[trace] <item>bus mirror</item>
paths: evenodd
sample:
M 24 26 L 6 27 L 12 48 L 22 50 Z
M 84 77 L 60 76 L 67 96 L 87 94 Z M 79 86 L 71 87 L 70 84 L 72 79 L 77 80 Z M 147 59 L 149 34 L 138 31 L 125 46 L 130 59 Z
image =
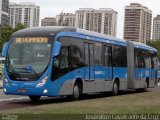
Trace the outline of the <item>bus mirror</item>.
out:
M 61 44 L 60 42 L 56 41 L 55 42 L 53 49 L 53 53 L 52 57 L 58 56 L 60 54 Z
M 7 51 L 9 46 L 9 42 L 6 42 L 3 46 L 2 53 L 2 57 L 6 57 L 7 55 Z

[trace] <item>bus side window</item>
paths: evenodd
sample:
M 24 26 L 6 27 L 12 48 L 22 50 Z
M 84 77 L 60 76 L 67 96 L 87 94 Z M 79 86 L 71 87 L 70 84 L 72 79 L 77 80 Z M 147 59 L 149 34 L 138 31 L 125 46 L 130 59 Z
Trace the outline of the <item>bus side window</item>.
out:
M 138 68 L 145 68 L 145 62 L 143 58 L 141 57 L 139 57 L 138 62 Z
M 151 53 L 151 68 L 157 68 L 158 66 L 158 62 L 157 53 Z
M 68 47 L 62 47 L 60 57 L 60 69 L 68 69 Z
M 123 46 L 115 46 L 117 45 L 113 46 L 113 56 L 112 54 L 113 67 L 126 67 L 127 65 L 127 51 L 126 53 L 127 49 L 127 48 Z
M 147 61 L 146 63 L 147 56 L 146 58 L 147 51 L 145 51 L 140 49 L 136 49 L 135 52 L 135 67 L 138 68 L 146 68 L 146 67 Z

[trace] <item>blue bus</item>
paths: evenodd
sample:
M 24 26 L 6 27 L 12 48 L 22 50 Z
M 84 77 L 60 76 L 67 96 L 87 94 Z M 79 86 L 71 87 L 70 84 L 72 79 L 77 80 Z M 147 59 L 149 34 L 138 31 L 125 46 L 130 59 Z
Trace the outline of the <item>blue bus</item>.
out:
M 43 96 L 72 96 L 73 99 L 77 100 L 80 96 L 84 94 L 104 92 L 111 91 L 113 95 L 117 95 L 120 90 L 126 90 L 130 89 L 137 90 L 145 90 L 150 87 L 155 87 L 157 84 L 157 71 L 158 65 L 157 50 L 147 45 L 131 41 L 127 41 L 116 38 L 109 37 L 105 35 L 77 28 L 65 27 L 60 27 L 41 27 L 24 29 L 14 33 L 10 38 L 9 42 L 5 43 L 3 49 L 2 56 L 6 58 L 6 61 L 4 69 L 3 84 L 3 89 L 5 94 L 30 96 L 28 97 L 33 101 L 37 101 Z

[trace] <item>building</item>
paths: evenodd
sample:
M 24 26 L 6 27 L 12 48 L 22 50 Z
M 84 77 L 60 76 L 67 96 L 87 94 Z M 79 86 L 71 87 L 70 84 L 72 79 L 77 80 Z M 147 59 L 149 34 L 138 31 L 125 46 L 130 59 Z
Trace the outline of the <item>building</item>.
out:
M 9 0 L 0 0 L 0 25 L 7 25 L 8 21 L 8 10 Z
M 75 14 L 69 13 L 64 13 L 62 12 L 61 14 L 56 16 L 56 22 L 58 26 L 67 26 L 74 27 L 75 25 Z
M 31 27 L 35 27 L 39 26 L 40 9 L 40 7 L 35 5 L 34 3 L 24 2 L 22 3 L 18 3 L 20 4 L 14 3 L 10 3 L 9 6 L 9 24 L 13 27 L 14 27 L 19 23 L 23 23 L 21 24 L 27 25 L 25 26 L 29 28 Z
M 151 32 L 152 16 L 152 11 L 150 10 L 146 7 L 141 5 L 142 4 L 136 3 L 131 3 L 130 6 L 126 6 L 125 9 L 125 14 L 124 31 L 124 39 L 128 40 L 133 41 L 144 43 L 146 43 L 146 41 L 151 39 Z
M 152 40 L 160 40 L 160 15 L 156 15 L 158 16 L 154 17 L 153 22 L 153 29 Z
M 41 26 L 56 26 L 57 25 L 56 22 L 56 18 L 52 17 L 45 17 L 45 18 L 41 20 Z
M 117 12 L 112 9 L 105 8 L 101 8 L 97 10 L 90 8 L 80 8 L 80 9 L 76 11 L 75 23 L 75 27 L 76 27 L 88 30 L 93 31 L 100 33 L 107 34 L 105 35 L 114 36 L 115 38 L 117 31 Z

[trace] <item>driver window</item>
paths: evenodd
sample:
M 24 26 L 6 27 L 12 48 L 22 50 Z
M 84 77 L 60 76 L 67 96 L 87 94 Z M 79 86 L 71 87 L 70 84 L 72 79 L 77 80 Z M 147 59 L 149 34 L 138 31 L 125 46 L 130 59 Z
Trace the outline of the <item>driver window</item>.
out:
M 66 73 L 67 73 L 69 69 L 68 60 L 68 53 L 69 51 L 67 46 L 63 46 L 61 49 L 60 55 L 54 58 L 53 63 L 53 65 L 52 70 L 53 68 L 52 73 L 52 80 L 58 79 L 58 78 L 62 76 Z

